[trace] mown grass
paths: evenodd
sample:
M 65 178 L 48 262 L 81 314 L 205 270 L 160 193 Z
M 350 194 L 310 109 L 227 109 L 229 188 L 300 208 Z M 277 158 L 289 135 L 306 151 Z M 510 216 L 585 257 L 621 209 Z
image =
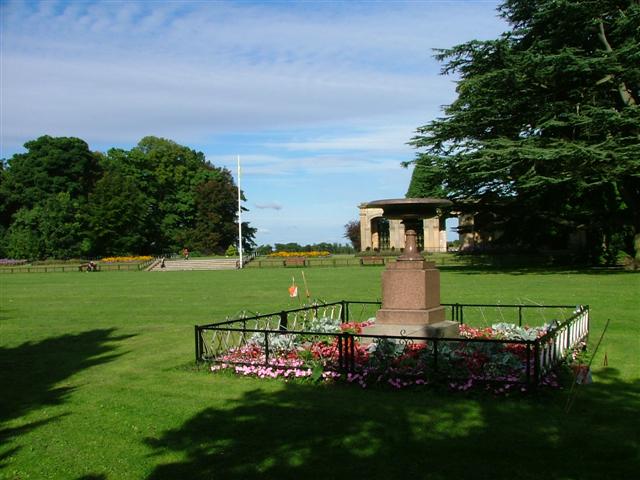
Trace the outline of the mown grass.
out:
M 543 392 L 525 397 L 496 397 L 481 394 L 457 395 L 437 390 L 414 391 L 364 390 L 349 386 L 300 384 L 213 375 L 193 367 L 193 324 L 212 322 L 245 309 L 267 312 L 294 306 L 286 294 L 292 275 L 301 283 L 299 269 L 259 269 L 240 271 L 202 272 L 114 272 L 5 275 L 1 277 L 0 330 L 0 436 L 0 478 L 61 478 L 65 479 L 188 478 L 522 478 L 593 479 L 634 477 L 639 469 L 640 353 L 640 274 L 552 270 L 515 271 L 442 270 L 442 301 L 468 303 L 589 303 L 592 316 L 592 348 L 608 318 L 612 322 L 593 364 L 595 384 L 579 388 L 572 409 L 565 412 L 568 391 Z M 312 297 L 328 300 L 379 298 L 381 267 L 305 269 Z M 606 352 L 609 367 L 602 366 Z

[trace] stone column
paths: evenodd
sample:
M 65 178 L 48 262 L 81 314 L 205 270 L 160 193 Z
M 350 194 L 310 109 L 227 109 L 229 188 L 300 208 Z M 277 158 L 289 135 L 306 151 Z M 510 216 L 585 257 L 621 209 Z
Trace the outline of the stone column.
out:
M 442 252 L 447 252 L 448 250 L 448 243 L 447 234 L 446 230 L 440 230 L 440 247 L 439 251 Z
M 431 218 L 423 220 L 424 230 L 424 251 L 431 252 L 438 251 L 440 246 L 439 222 L 438 218 Z
M 370 221 L 367 214 L 368 209 L 361 206 L 360 209 L 360 251 L 366 251 L 367 247 L 372 248 L 371 241 L 371 230 Z
M 390 247 L 394 247 L 397 251 L 404 247 L 404 227 L 399 220 L 394 219 L 389 221 L 390 231 Z
M 438 217 L 439 225 L 439 240 L 440 250 L 438 251 L 444 252 L 448 252 L 448 242 L 446 226 L 446 217 Z

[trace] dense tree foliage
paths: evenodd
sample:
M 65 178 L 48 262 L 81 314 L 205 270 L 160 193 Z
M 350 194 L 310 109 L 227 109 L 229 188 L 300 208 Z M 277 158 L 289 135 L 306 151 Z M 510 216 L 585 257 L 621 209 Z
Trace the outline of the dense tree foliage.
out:
M 0 241 L 0 249 L 7 255 L 17 258 L 65 257 L 82 254 L 85 224 L 83 214 L 88 195 L 102 172 L 99 162 L 100 156 L 90 150 L 85 141 L 76 138 L 43 136 L 25 144 L 26 153 L 15 155 L 3 168 L 0 190 L 0 220 L 3 226 L 3 235 Z
M 91 152 L 85 142 L 76 138 L 55 138 L 44 136 L 25 144 L 26 153 L 15 155 L 2 165 L 0 172 L 0 253 L 16 258 L 32 258 L 94 256 L 170 252 L 185 247 L 206 252 L 224 253 L 229 245 L 237 243 L 237 188 L 229 171 L 209 164 L 201 153 L 162 138 L 145 137 L 131 150 L 111 149 L 105 155 Z M 248 250 L 253 244 L 255 230 L 246 223 L 243 227 L 243 244 Z
M 348 239 L 351 243 L 354 249 L 357 251 L 361 248 L 361 243 L 360 220 L 354 220 L 349 222 L 344 226 L 345 230 L 344 237 Z
M 132 252 L 148 254 L 153 252 L 153 227 L 151 215 L 151 208 L 152 200 L 146 195 L 133 177 L 129 177 L 116 170 L 107 170 L 95 186 L 94 191 L 90 194 L 86 211 L 87 224 L 88 224 L 86 241 L 90 243 L 84 249 L 92 252 L 113 255 L 125 255 Z
M 445 116 L 419 128 L 411 142 L 419 151 L 408 196 L 446 196 L 457 201 L 459 207 L 479 212 L 491 212 L 498 228 L 505 232 L 504 241 L 523 246 L 552 245 L 572 232 L 582 230 L 586 232 L 592 252 L 603 246 L 613 253 L 618 247 L 633 253 L 634 236 L 640 235 L 640 26 L 640 2 L 636 0 L 506 0 L 499 10 L 513 28 L 495 40 L 469 42 L 438 53 L 437 58 L 444 62 L 443 73 L 459 75 L 457 100 L 445 108 Z
M 6 235 L 6 249 L 9 256 L 15 258 L 45 258 L 50 257 L 67 258 L 75 255 L 83 249 L 83 226 L 80 202 L 73 200 L 68 192 L 62 192 L 48 196 L 31 208 L 22 208 L 17 211 Z
M 198 186 L 195 193 L 196 211 L 195 226 L 190 234 L 194 247 L 201 251 L 210 251 L 210 245 L 219 245 L 227 247 L 237 245 L 238 232 L 237 223 L 229 223 L 227 218 L 234 218 L 237 212 L 237 187 L 234 186 L 231 174 L 228 170 L 222 170 L 217 178 L 206 181 Z M 249 250 L 254 246 L 252 241 L 257 231 L 244 221 L 242 225 L 243 235 L 243 250 Z
M 348 244 L 332 243 L 325 242 L 303 245 L 293 242 L 284 244 L 275 242 L 273 250 L 269 245 L 259 247 L 258 251 L 263 254 L 267 254 L 273 251 L 278 252 L 299 252 L 326 251 L 335 254 L 345 254 L 354 253 L 354 249 Z
M 160 251 L 177 249 L 187 245 L 192 231 L 196 226 L 196 189 L 201 184 L 220 177 L 222 170 L 209 165 L 206 161 L 203 154 L 169 140 L 155 137 L 145 137 L 130 151 L 112 149 L 107 152 L 105 160 L 106 169 L 118 171 L 123 175 L 134 180 L 139 185 L 149 202 L 149 214 L 152 230 L 145 235 L 154 238 L 154 248 Z M 233 218 L 226 215 L 226 219 Z
M 3 218 L 9 217 L 22 208 L 31 208 L 52 195 L 64 192 L 69 194 L 71 199 L 85 199 L 100 175 L 99 155 L 90 151 L 86 142 L 77 138 L 43 136 L 37 139 L 25 143 L 26 153 L 14 155 L 3 174 L 1 189 L 4 199 Z

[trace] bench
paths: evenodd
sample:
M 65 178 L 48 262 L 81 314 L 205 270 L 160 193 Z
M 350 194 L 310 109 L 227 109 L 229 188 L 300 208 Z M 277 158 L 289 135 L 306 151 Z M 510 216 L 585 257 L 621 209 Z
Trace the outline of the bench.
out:
M 285 259 L 285 265 L 286 267 L 295 266 L 305 266 L 305 260 L 307 260 L 303 257 L 293 257 Z
M 100 267 L 96 264 L 86 263 L 85 264 L 81 264 L 78 268 L 80 273 L 81 272 L 85 271 L 89 272 L 94 271 L 100 271 Z
M 371 257 L 361 257 L 360 261 L 361 265 L 365 266 L 366 265 L 385 265 L 385 258 L 383 257 L 369 256 Z

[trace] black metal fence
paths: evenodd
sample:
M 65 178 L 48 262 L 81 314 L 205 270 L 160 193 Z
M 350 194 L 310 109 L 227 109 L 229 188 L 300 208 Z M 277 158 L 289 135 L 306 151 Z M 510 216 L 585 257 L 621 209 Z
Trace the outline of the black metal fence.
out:
M 8 266 L 0 266 L 0 274 L 27 273 L 56 273 L 77 272 L 86 271 L 86 263 L 68 263 L 64 264 L 56 264 Z M 98 260 L 96 271 L 138 271 L 146 269 L 152 263 L 157 259 L 152 259 L 141 262 L 117 263 L 100 263 Z
M 545 323 L 548 327 L 530 334 L 531 338 L 484 338 L 480 336 L 444 338 L 398 335 L 372 335 L 363 333 L 359 323 L 373 318 L 381 302 L 344 301 L 314 305 L 260 315 L 241 315 L 237 318 L 195 327 L 195 362 L 208 362 L 242 371 L 279 373 L 285 376 L 300 371 L 320 370 L 362 379 L 368 377 L 397 382 L 431 383 L 446 381 L 464 385 L 468 382 L 518 384 L 535 387 L 545 382 L 545 377 L 574 350 L 586 344 L 589 330 L 589 306 L 537 305 L 443 304 L 451 320 L 467 325 L 469 321 L 482 329 L 491 318 L 494 323 Z
M 567 318 L 579 306 L 573 305 L 550 305 L 528 304 L 455 304 L 441 304 L 449 309 L 450 319 L 459 323 L 480 326 L 498 322 L 511 323 L 521 326 L 525 325 L 534 326 L 541 322 L 546 323 Z

